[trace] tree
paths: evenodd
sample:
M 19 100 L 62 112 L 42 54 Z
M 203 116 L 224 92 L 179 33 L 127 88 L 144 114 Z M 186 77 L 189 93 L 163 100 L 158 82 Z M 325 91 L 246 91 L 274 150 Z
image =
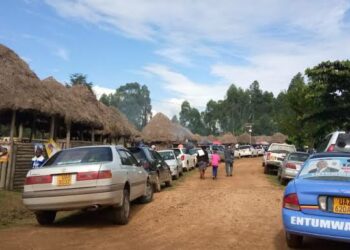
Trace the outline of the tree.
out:
M 189 102 L 188 101 L 184 101 L 181 106 L 180 117 L 180 124 L 185 127 L 189 129 L 194 133 L 203 134 L 205 133 L 205 129 L 204 125 L 202 121 L 200 112 L 195 108 L 191 107 Z
M 101 95 L 100 101 L 108 105 L 116 107 L 127 116 L 127 117 L 138 129 L 142 129 L 148 122 L 152 116 L 152 108 L 151 104 L 150 93 L 146 85 L 141 85 L 136 82 L 134 83 L 128 83 L 119 87 L 114 94 L 106 95 Z
M 66 84 L 67 87 L 72 86 L 79 85 L 83 85 L 87 87 L 91 92 L 93 92 L 92 87 L 93 87 L 93 83 L 91 82 L 87 82 L 87 75 L 86 75 L 79 73 L 75 73 L 70 75 L 70 83 Z
M 179 121 L 176 115 L 174 115 L 171 120 L 173 123 L 179 123 Z

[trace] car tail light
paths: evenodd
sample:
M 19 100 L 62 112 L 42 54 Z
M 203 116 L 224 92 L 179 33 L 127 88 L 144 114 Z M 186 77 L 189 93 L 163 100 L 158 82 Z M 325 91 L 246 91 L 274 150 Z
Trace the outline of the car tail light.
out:
M 335 147 L 335 144 L 332 144 L 328 147 L 327 152 L 333 152 Z
M 112 178 L 112 174 L 110 170 L 103 170 L 101 171 L 97 171 L 83 172 L 79 172 L 77 175 L 76 180 L 79 181 L 94 180 L 99 179 L 103 179 Z
M 286 166 L 286 168 L 292 169 L 296 169 L 296 165 L 292 163 L 287 163 Z
M 181 157 L 181 161 L 184 161 L 185 159 L 185 155 L 182 155 Z
M 47 175 L 43 176 L 32 176 L 26 177 L 25 184 L 26 185 L 43 184 L 51 183 L 52 181 L 52 176 L 50 175 Z
M 267 160 L 269 160 L 271 155 L 271 153 L 269 151 L 267 154 Z
M 283 204 L 283 208 L 292 209 L 290 210 L 295 210 L 299 211 L 300 209 L 300 207 L 297 194 L 296 193 L 292 193 L 284 197 Z

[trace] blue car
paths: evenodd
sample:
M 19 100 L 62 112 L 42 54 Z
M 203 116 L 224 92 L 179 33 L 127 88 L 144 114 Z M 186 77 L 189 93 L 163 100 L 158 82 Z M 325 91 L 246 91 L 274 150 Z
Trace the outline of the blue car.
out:
M 301 247 L 303 240 L 303 236 L 305 236 L 350 242 L 350 154 L 346 153 L 319 153 L 310 156 L 303 166 L 296 178 L 290 182 L 286 188 L 284 195 L 282 212 L 284 228 L 286 233 L 286 240 L 289 247 L 296 248 Z

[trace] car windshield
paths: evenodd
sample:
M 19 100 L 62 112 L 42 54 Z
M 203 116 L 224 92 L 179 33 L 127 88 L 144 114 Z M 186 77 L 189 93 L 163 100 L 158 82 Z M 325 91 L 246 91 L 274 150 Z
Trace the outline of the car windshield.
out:
M 333 157 L 331 158 L 323 158 L 311 159 L 306 162 L 299 175 L 299 178 L 310 179 L 334 180 L 341 180 L 350 181 L 350 157 Z
M 293 161 L 305 162 L 308 159 L 309 155 L 310 154 L 300 153 L 292 153 L 291 155 L 290 153 L 288 160 Z
M 272 144 L 269 149 L 268 151 L 275 152 L 295 152 L 296 150 L 295 151 L 295 147 L 294 145 L 280 144 Z
M 164 160 L 173 160 L 175 159 L 175 155 L 174 155 L 173 151 L 158 151 L 158 152 Z
M 88 148 L 75 148 L 61 151 L 57 153 L 46 162 L 43 167 L 55 166 L 60 165 L 78 164 L 85 163 L 92 163 L 109 162 L 113 160 L 112 152 L 109 147 L 90 147 Z

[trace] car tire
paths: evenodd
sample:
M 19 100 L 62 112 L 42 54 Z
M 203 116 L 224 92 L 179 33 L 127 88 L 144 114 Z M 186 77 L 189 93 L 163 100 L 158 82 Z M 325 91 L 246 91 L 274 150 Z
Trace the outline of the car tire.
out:
M 161 190 L 161 185 L 159 176 L 157 173 L 156 180 L 156 181 L 154 185 L 154 191 L 156 192 L 160 192 Z
M 119 207 L 115 207 L 113 213 L 114 216 L 113 221 L 116 224 L 121 225 L 125 225 L 127 224 L 129 220 L 130 208 L 130 202 L 129 191 L 126 189 L 124 189 L 123 192 L 123 196 L 122 205 Z
M 169 170 L 168 176 L 168 180 L 166 181 L 165 182 L 166 187 L 171 187 L 172 185 L 172 177 L 170 172 Z
M 36 211 L 35 214 L 37 222 L 41 225 L 49 225 L 53 224 L 54 221 L 56 217 L 56 211 Z
M 179 168 L 177 168 L 177 173 L 174 178 L 175 180 L 179 179 L 180 174 L 179 173 Z
M 287 184 L 287 180 L 281 176 L 279 181 L 281 185 L 285 186 Z
M 269 168 L 267 164 L 265 164 L 264 169 L 264 174 L 269 174 Z
M 139 201 L 143 204 L 151 202 L 153 198 L 153 188 L 149 180 L 147 180 L 146 187 L 146 194 L 140 197 Z
M 303 240 L 303 236 L 298 235 L 286 232 L 286 240 L 288 247 L 293 248 L 300 248 L 302 246 Z

